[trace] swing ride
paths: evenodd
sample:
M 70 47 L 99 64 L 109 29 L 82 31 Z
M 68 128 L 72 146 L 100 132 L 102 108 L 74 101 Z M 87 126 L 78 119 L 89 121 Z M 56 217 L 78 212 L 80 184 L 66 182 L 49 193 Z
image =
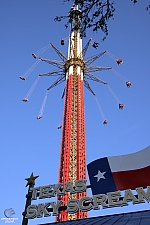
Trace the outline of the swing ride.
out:
M 30 67 L 24 75 L 19 77 L 21 80 L 25 81 L 27 78 L 39 63 L 41 61 L 43 61 L 52 65 L 58 67 L 58 70 L 54 70 L 44 74 L 39 74 L 35 81 L 28 92 L 26 96 L 21 100 L 24 102 L 28 102 L 28 101 L 32 94 L 38 82 L 40 77 L 45 76 L 59 76 L 59 77 L 47 90 L 41 107 L 37 119 L 38 120 L 42 119 L 47 99 L 48 93 L 49 90 L 64 81 L 65 81 L 65 74 L 67 69 L 70 64 L 75 63 L 75 61 L 71 61 L 66 59 L 68 58 L 61 52 L 51 43 L 48 45 L 39 50 L 34 53 L 31 54 L 34 59 L 37 59 L 35 63 Z M 108 124 L 108 120 L 106 118 L 98 100 L 94 92 L 91 88 L 87 80 L 88 79 L 101 83 L 106 84 L 109 90 L 117 102 L 118 104 L 118 108 L 122 110 L 123 110 L 125 104 L 122 103 L 110 87 L 107 82 L 103 81 L 93 74 L 89 73 L 104 70 L 110 70 L 120 78 L 124 81 L 127 87 L 130 88 L 132 85 L 131 81 L 126 81 L 127 79 L 111 67 L 90 66 L 89 68 L 89 65 L 101 56 L 105 54 L 107 55 L 115 61 L 118 65 L 122 65 L 124 61 L 120 58 L 119 58 L 107 51 L 104 51 L 94 56 L 90 57 L 84 62 L 82 66 L 84 71 L 84 86 L 93 94 L 95 98 L 100 112 L 103 119 L 103 124 L 106 125 Z M 63 61 L 45 59 L 43 58 L 38 57 L 47 50 L 50 46 L 55 50 L 62 60 Z M 82 51 L 79 55 L 78 58 L 84 58 L 84 57 L 92 39 L 90 39 Z M 69 41 L 69 37 L 68 37 L 61 39 L 61 45 L 63 46 L 68 39 Z M 99 44 L 98 42 L 94 41 L 92 45 L 93 48 L 97 49 Z M 62 95 L 62 99 L 64 97 L 65 93 L 65 88 Z M 61 130 L 62 126 L 63 125 L 61 125 L 56 128 Z
M 111 57 L 114 57 L 110 52 L 104 51 L 89 57 L 85 58 L 87 50 L 91 44 L 94 49 L 98 49 L 98 42 L 93 43 L 91 38 L 82 50 L 82 40 L 80 31 L 81 24 L 80 11 L 77 4 L 74 4 L 70 12 L 70 16 L 72 20 L 71 24 L 72 28 L 70 32 L 68 50 L 68 56 L 67 56 L 59 50 L 50 42 L 50 45 L 60 58 L 61 61 L 39 58 L 39 52 L 32 53 L 32 57 L 36 59 L 35 63 L 26 73 L 21 80 L 25 80 L 31 72 L 40 61 L 45 62 L 58 68 L 57 69 L 43 74 L 39 74 L 26 96 L 22 101 L 27 102 L 41 77 L 46 76 L 59 76 L 47 89 L 41 108 L 37 117 L 37 121 L 43 118 L 43 114 L 48 95 L 49 90 L 65 81 L 66 82 L 62 97 L 64 100 L 64 110 L 62 124 L 57 127 L 57 129 L 62 129 L 62 135 L 60 157 L 60 163 L 58 181 L 63 187 L 69 181 L 73 183 L 77 180 L 86 180 L 86 158 L 85 135 L 85 127 L 84 104 L 84 85 L 91 93 L 95 99 L 103 119 L 103 125 L 107 125 L 108 121 L 96 96 L 89 83 L 89 80 L 91 80 L 105 85 L 115 98 L 120 109 L 123 109 L 124 105 L 111 89 L 107 82 L 102 80 L 93 73 L 96 72 L 109 70 L 113 72 L 123 79 L 126 79 L 111 67 L 94 66 L 92 63 L 105 54 Z M 56 220 L 58 222 L 70 220 L 74 220 L 88 217 L 87 212 L 79 211 L 75 214 L 70 214 L 65 211 L 59 211 Z M 69 199 L 82 199 L 88 195 L 85 191 L 81 193 L 74 193 L 63 196 L 58 196 L 57 200 L 61 200 L 64 206 L 66 206 Z M 117 62 L 118 57 L 115 57 L 115 62 L 120 66 L 124 61 Z M 63 47 L 65 43 L 65 39 L 63 38 L 60 43 Z M 130 81 L 125 80 L 127 87 L 130 87 Z M 42 49 L 44 52 L 48 47 Z

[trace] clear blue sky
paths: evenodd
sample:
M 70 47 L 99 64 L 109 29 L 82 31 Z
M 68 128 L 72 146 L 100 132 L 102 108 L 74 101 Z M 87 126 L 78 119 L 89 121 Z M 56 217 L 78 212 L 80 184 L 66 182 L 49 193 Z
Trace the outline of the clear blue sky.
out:
M 67 43 L 64 47 L 60 45 L 60 39 L 68 36 L 70 29 L 66 30 L 63 23 L 55 23 L 53 18 L 57 15 L 67 14 L 72 4 L 62 4 L 62 0 L 36 0 L 16 1 L 0 0 L 0 60 L 1 64 L 0 69 L 0 82 L 1 98 L 0 121 L 1 126 L 0 135 L 1 139 L 0 144 L 1 157 L 0 158 L 0 177 L 1 181 L 0 190 L 0 218 L 4 217 L 3 213 L 6 208 L 13 208 L 16 212 L 15 216 L 19 218 L 14 224 L 21 224 L 27 190 L 25 178 L 29 177 L 32 172 L 36 175 L 40 176 L 36 181 L 36 186 L 40 186 L 57 183 L 60 152 L 61 130 L 57 130 L 57 126 L 61 124 L 63 109 L 63 101 L 61 97 L 65 83 L 62 84 L 49 91 L 47 102 L 42 120 L 36 120 L 39 111 L 47 88 L 55 81 L 54 77 L 42 77 L 27 104 L 21 101 L 31 87 L 39 73 L 47 72 L 56 68 L 43 62 L 41 62 L 25 81 L 21 81 L 18 77 L 24 75 L 25 73 L 35 61 L 30 54 L 46 46 L 51 42 L 67 55 Z M 149 2 L 148 0 L 139 1 L 135 6 L 130 0 L 122 1 L 116 0 L 116 11 L 114 17 L 109 23 L 109 35 L 105 42 L 101 42 L 102 33 L 93 34 L 92 32 L 88 32 L 87 37 L 83 41 L 83 47 L 92 36 L 93 41 L 98 41 L 100 45 L 97 51 L 90 46 L 87 55 L 87 57 L 102 51 L 107 50 L 111 53 L 123 59 L 124 65 L 118 66 L 113 59 L 105 55 L 96 61 L 94 65 L 105 66 L 111 66 L 120 74 L 132 82 L 133 84 L 132 88 L 127 88 L 124 81 L 111 71 L 103 71 L 95 73 L 98 77 L 108 82 L 114 92 L 125 106 L 123 111 L 118 109 L 118 104 L 106 86 L 98 83 L 90 82 L 92 88 L 95 92 L 98 100 L 107 118 L 108 122 L 108 126 L 103 126 L 103 120 L 95 100 L 91 93 L 85 89 L 85 108 L 87 164 L 95 159 L 106 156 L 126 154 L 138 151 L 146 147 L 150 144 L 149 140 L 150 114 L 150 88 L 150 47 L 149 43 L 150 37 L 150 15 L 145 9 Z M 110 209 L 106 210 L 90 211 L 89 216 L 101 215 L 145 209 L 149 209 L 149 204 L 137 205 L 129 204 L 128 207 Z M 40 56 L 42 57 L 59 60 L 59 58 L 51 47 Z M 29 224 L 45 223 L 49 221 L 53 221 L 55 217 L 31 220 Z M 44 199 L 39 202 L 42 204 L 50 199 Z M 38 204 L 35 200 L 32 204 Z M 87 193 L 90 197 L 91 192 Z M 0 224 L 4 224 L 2 220 Z

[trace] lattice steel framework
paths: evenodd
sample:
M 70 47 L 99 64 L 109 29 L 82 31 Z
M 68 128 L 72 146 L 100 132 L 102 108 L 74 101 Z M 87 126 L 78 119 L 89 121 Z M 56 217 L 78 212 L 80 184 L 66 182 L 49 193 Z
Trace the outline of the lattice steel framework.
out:
M 68 59 L 65 64 L 66 71 L 66 82 L 65 93 L 64 100 L 65 98 L 64 108 L 64 112 L 62 128 L 62 139 L 60 157 L 59 182 L 65 185 L 70 180 L 73 184 L 77 180 L 86 180 L 86 155 L 85 142 L 84 109 L 84 91 L 83 87 L 84 83 L 83 80 L 83 76 L 84 64 L 82 54 L 82 40 L 80 36 L 79 25 L 79 19 L 78 15 L 80 12 L 77 5 L 72 11 L 72 31 L 70 37 L 68 53 Z M 87 218 L 87 212 L 82 212 L 79 210 L 75 215 L 69 214 L 65 211 L 60 211 L 56 221 L 63 221 L 83 218 Z M 75 198 L 79 199 L 86 195 L 86 191 L 85 193 L 68 194 L 62 197 L 63 203 L 66 206 L 69 198 Z

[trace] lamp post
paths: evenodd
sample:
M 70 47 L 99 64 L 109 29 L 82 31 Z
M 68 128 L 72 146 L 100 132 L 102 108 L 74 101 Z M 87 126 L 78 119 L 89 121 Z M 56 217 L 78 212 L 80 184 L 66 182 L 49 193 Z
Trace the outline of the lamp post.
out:
M 24 179 L 28 181 L 27 182 L 26 187 L 29 186 L 27 195 L 26 196 L 26 202 L 24 212 L 22 214 L 23 216 L 22 225 L 28 225 L 28 218 L 26 218 L 27 208 L 30 204 L 31 206 L 31 202 L 32 194 L 31 188 L 33 188 L 35 184 L 35 179 L 39 177 L 40 176 L 34 176 L 33 173 L 33 171 L 29 178 Z

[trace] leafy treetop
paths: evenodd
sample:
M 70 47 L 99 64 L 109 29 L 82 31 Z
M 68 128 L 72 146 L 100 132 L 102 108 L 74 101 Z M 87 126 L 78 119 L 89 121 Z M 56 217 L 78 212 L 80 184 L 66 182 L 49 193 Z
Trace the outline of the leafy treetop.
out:
M 63 2 L 71 2 L 71 1 L 75 4 L 78 4 L 79 8 L 80 8 L 82 13 L 78 16 L 80 16 L 81 24 L 81 34 L 83 38 L 84 36 L 85 38 L 87 29 L 89 28 L 93 30 L 93 32 L 98 32 L 96 31 L 101 30 L 104 34 L 102 40 L 105 40 L 108 34 L 108 22 L 109 20 L 114 18 L 115 6 L 115 1 L 112 0 L 63 0 Z M 65 26 L 67 29 L 69 22 L 70 24 L 72 20 L 71 15 L 71 13 L 68 14 L 70 15 L 60 16 L 56 16 L 55 21 L 60 21 L 63 19 L 67 19 L 67 24 L 66 22 Z M 131 0 L 134 4 L 137 3 L 137 0 Z M 150 5 L 145 9 L 148 10 L 150 9 Z

